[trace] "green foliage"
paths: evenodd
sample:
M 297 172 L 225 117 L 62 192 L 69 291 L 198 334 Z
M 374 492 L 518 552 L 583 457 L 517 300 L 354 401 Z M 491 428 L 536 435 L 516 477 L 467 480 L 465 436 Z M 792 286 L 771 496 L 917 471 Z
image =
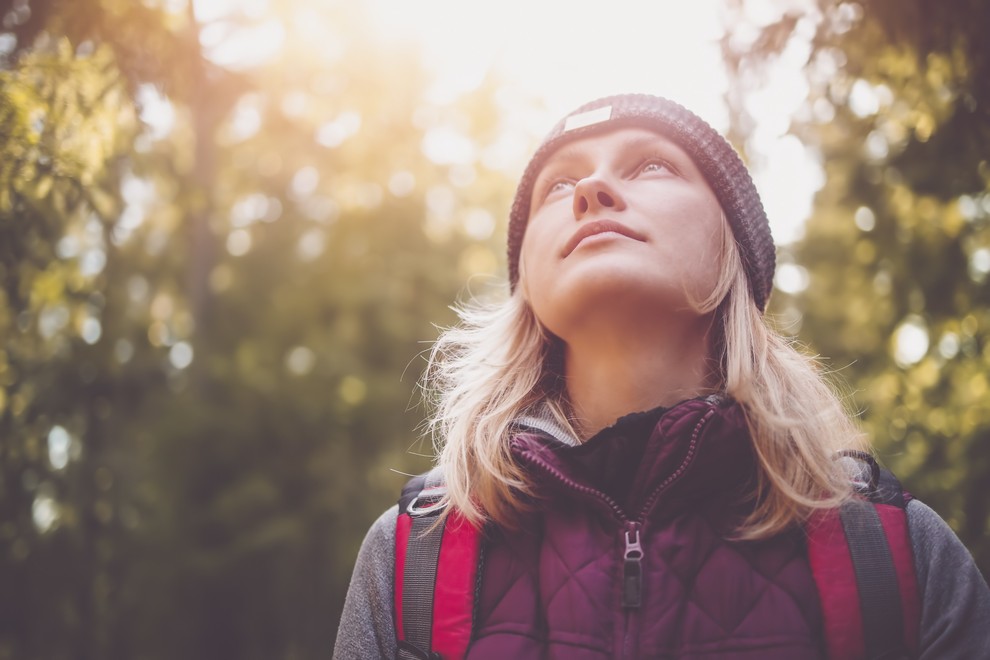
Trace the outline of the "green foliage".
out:
M 788 43 L 806 41 L 811 50 L 805 69 L 811 92 L 791 131 L 820 150 L 828 179 L 801 241 L 782 250 L 782 261 L 807 269 L 808 287 L 791 295 L 776 293 L 772 311 L 791 322 L 799 318 L 800 337 L 831 362 L 852 390 L 852 401 L 884 462 L 919 496 L 943 515 L 974 554 L 985 576 L 990 574 L 990 511 L 985 491 L 990 479 L 990 231 L 990 51 L 983 32 L 990 19 L 990 5 L 979 1 L 877 0 L 861 3 L 821 1 L 813 14 L 787 16 L 763 29 L 754 49 L 727 37 L 723 47 L 736 76 L 735 100 L 744 97 L 747 83 L 756 85 Z M 740 133 L 749 124 L 737 101 Z
M 309 26 L 273 56 L 252 68 L 221 67 L 200 47 L 200 29 L 246 29 L 261 20 L 235 14 L 226 26 L 202 26 L 167 3 L 100 0 L 32 3 L 28 19 L 7 21 L 18 41 L 0 66 L 0 284 L 0 658 L 323 658 L 330 650 L 354 557 L 369 523 L 394 500 L 407 472 L 420 472 L 430 465 L 417 432 L 423 414 L 415 387 L 436 324 L 446 324 L 465 277 L 498 269 L 486 209 L 507 208 L 512 184 L 476 157 L 498 137 L 499 126 L 490 83 L 452 103 L 434 104 L 426 93 L 431 82 L 410 49 L 375 41 L 354 7 L 280 2 L 276 19 Z M 457 126 L 476 148 L 474 159 L 433 162 L 423 154 L 431 128 Z

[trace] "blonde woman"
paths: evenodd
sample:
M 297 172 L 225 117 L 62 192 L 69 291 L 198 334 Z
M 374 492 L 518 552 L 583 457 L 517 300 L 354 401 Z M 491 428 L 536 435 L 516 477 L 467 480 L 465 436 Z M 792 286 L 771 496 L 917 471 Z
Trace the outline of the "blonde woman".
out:
M 648 95 L 622 95 L 590 102 L 561 121 L 544 140 L 521 177 L 510 218 L 508 253 L 510 294 L 502 304 L 464 308 L 461 324 L 439 337 L 426 379 L 438 448 L 437 469 L 372 526 L 358 558 L 334 650 L 337 658 L 594 658 L 625 657 L 756 658 L 885 657 L 990 658 L 990 592 L 966 550 L 936 514 L 879 475 L 860 434 L 815 365 L 767 327 L 762 315 L 772 288 L 775 256 L 767 219 L 750 176 L 732 147 L 699 117 L 673 102 Z M 435 537 L 434 554 L 423 562 L 418 543 Z M 413 563 L 429 575 L 424 589 L 409 576 Z

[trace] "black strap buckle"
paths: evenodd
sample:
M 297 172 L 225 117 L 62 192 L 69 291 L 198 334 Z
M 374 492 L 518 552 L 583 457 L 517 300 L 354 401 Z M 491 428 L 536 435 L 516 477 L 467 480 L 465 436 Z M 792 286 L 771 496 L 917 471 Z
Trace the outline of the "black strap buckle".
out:
M 397 651 L 397 660 L 442 660 L 441 654 L 434 652 L 428 652 L 421 649 L 408 641 L 402 640 L 398 642 Z

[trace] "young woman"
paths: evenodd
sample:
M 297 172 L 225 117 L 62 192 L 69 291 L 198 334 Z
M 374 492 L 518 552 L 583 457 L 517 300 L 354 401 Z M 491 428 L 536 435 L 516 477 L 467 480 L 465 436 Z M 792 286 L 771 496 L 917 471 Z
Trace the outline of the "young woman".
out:
M 854 499 L 862 463 L 841 459 L 841 452 L 861 448 L 861 436 L 814 364 L 767 327 L 763 315 L 774 276 L 774 248 L 765 213 L 747 170 L 730 145 L 700 118 L 669 100 L 640 94 L 594 100 L 562 120 L 541 144 L 522 176 L 512 208 L 508 240 L 510 296 L 499 305 L 463 310 L 461 324 L 438 339 L 427 376 L 439 449 L 438 467 L 429 478 L 444 485 L 443 514 L 484 529 L 467 657 L 565 657 L 818 658 L 835 648 L 825 628 L 819 587 L 831 560 L 809 560 L 808 525 Z M 902 506 L 908 529 L 903 546 L 891 549 L 912 556 L 921 612 L 904 627 L 920 630 L 915 652 L 922 658 L 990 658 L 990 593 L 967 551 L 937 515 L 915 499 Z M 372 526 L 358 558 L 338 634 L 335 658 L 396 657 L 395 540 L 397 510 L 393 507 Z M 406 649 L 398 657 L 430 657 L 427 649 Z

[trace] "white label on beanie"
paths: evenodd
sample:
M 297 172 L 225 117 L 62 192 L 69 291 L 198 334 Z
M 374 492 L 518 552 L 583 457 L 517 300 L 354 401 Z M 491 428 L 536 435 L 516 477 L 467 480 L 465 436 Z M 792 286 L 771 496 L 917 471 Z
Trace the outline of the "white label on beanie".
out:
M 570 116 L 565 121 L 563 132 L 577 129 L 606 121 L 610 119 L 613 106 L 609 105 L 603 107 Z

